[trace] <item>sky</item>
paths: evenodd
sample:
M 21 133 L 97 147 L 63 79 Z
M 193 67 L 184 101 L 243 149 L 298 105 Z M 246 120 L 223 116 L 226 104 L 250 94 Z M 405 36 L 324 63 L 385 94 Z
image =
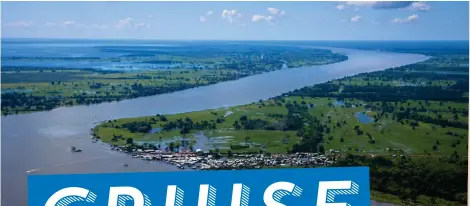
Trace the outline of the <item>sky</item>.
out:
M 469 40 L 469 2 L 369 2 L 1 2 L 1 33 L 3 38 L 70 38 L 145 39 L 197 40 Z

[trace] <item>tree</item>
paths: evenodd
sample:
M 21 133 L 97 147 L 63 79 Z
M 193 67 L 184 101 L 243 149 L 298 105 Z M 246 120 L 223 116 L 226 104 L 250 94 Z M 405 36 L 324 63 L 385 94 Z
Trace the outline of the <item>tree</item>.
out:
M 126 151 L 129 153 L 133 152 L 132 151 L 132 147 L 128 146 L 127 148 L 126 146 Z
M 248 119 L 246 115 L 244 115 L 240 117 L 240 121 L 242 125 L 246 124 L 247 120 Z
M 247 136 L 244 138 L 246 143 L 249 143 L 247 142 L 251 139 L 249 138 L 251 137 Z
M 344 138 L 340 138 L 340 142 L 344 142 Z
M 236 130 L 239 130 L 241 127 L 238 121 L 236 120 L 233 125 Z
M 164 115 L 160 115 L 159 118 L 160 121 L 167 121 L 167 119 Z
M 173 152 L 175 147 L 175 146 L 174 142 L 170 142 L 169 144 L 169 148 L 171 152 Z
M 186 127 L 184 127 L 180 130 L 180 134 L 184 134 L 182 135 L 186 134 L 190 132 L 190 128 Z
M 323 145 L 320 145 L 319 148 L 319 153 L 325 154 L 323 153 L 325 153 L 325 149 Z

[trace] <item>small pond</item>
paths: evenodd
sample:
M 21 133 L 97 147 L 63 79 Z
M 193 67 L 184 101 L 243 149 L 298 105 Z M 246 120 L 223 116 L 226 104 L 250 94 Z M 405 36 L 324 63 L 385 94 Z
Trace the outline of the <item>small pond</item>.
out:
M 150 134 L 159 133 L 161 130 L 161 128 L 152 128 L 150 132 L 149 131 Z
M 346 104 L 345 103 L 344 100 L 335 100 L 334 105 L 338 106 L 342 106 Z
M 357 112 L 355 115 L 355 116 L 359 121 L 360 122 L 364 124 L 368 124 L 369 123 L 374 122 L 374 119 L 366 114 L 365 112 Z

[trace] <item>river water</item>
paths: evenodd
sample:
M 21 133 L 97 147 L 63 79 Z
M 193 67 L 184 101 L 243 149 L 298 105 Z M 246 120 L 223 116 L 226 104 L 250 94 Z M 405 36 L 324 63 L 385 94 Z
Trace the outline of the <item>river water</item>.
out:
M 1 197 L 3 206 L 18 206 L 27 205 L 27 176 L 33 174 L 99 173 L 120 172 L 168 171 L 177 169 L 172 166 L 155 162 L 142 161 L 110 150 L 107 146 L 101 143 L 92 143 L 89 132 L 96 122 L 118 118 L 144 116 L 159 114 L 171 114 L 246 104 L 275 96 L 310 85 L 360 73 L 373 71 L 410 64 L 426 60 L 427 56 L 411 54 L 405 54 L 343 49 L 331 49 L 336 52 L 348 55 L 349 59 L 343 62 L 327 65 L 278 70 L 237 80 L 172 93 L 102 104 L 86 106 L 64 107 L 49 111 L 1 117 L 2 152 Z M 73 153 L 69 150 L 72 145 L 84 151 L 80 153 Z M 130 167 L 122 167 L 125 162 Z

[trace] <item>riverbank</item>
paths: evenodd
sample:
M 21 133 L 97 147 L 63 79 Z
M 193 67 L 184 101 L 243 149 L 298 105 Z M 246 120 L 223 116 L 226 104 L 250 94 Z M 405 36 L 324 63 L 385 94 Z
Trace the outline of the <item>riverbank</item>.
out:
M 132 158 L 137 158 L 148 161 L 161 161 L 176 166 L 180 169 L 205 170 L 220 170 L 243 169 L 256 169 L 278 167 L 319 167 L 334 164 L 332 156 L 315 153 L 280 154 L 260 154 L 246 153 L 248 154 L 215 153 L 211 151 L 185 152 L 177 153 L 158 150 L 146 149 L 148 150 L 138 149 L 132 149 L 132 152 L 126 152 L 127 148 L 123 146 L 121 147 L 114 147 L 111 149 L 120 151 L 132 156 Z
M 241 48 L 233 48 L 224 44 L 220 44 L 214 47 L 206 48 L 202 46 L 195 52 L 193 47 L 189 46 L 185 52 L 181 52 L 181 46 L 173 51 L 174 47 L 169 47 L 168 54 L 149 57 L 148 55 L 140 56 L 146 49 L 132 57 L 126 56 L 107 58 L 59 58 L 37 57 L 5 57 L 6 62 L 2 62 L 2 115 L 8 115 L 52 110 L 56 108 L 80 105 L 89 105 L 130 99 L 174 92 L 199 87 L 211 85 L 221 82 L 232 81 L 245 77 L 283 69 L 320 65 L 332 64 L 347 60 L 348 56 L 333 53 L 329 50 L 288 46 L 263 46 L 248 44 Z M 94 60 L 102 63 L 106 66 L 92 67 L 86 67 L 88 60 L 92 66 Z M 140 66 L 133 68 L 132 63 Z M 121 64 L 129 65 L 131 66 L 116 66 Z M 55 64 L 66 66 L 59 67 Z M 244 49 L 250 49 L 249 53 Z M 139 64 L 145 62 L 143 66 Z
M 465 197 L 462 183 L 457 177 L 465 177 L 468 143 L 468 75 L 435 73 L 449 68 L 463 71 L 469 68 L 452 68 L 466 57 L 454 56 L 436 57 L 428 61 L 387 70 L 361 74 L 334 80 L 296 90 L 265 100 L 261 100 L 245 105 L 171 115 L 160 115 L 112 120 L 99 125 L 94 130 L 96 136 L 109 144 L 130 145 L 135 141 L 144 142 L 169 151 L 177 151 L 187 143 L 180 142 L 185 140 L 199 142 L 197 133 L 201 131 L 210 140 L 204 145 L 229 153 L 257 152 L 262 153 L 292 153 L 305 152 L 324 153 L 329 150 L 337 150 L 344 154 L 357 154 L 336 166 L 354 166 L 359 165 L 371 167 L 372 189 L 396 196 L 403 202 L 413 202 L 427 205 L 439 202 L 445 205 L 464 202 Z M 417 181 L 429 188 L 438 185 L 459 193 L 453 194 L 443 192 L 435 193 L 411 183 Z M 430 175 L 441 182 L 429 183 L 418 177 Z
M 375 71 L 397 66 L 411 64 L 425 60 L 429 57 L 418 55 L 374 52 L 355 50 L 349 50 L 347 61 L 327 65 L 280 70 L 251 76 L 234 81 L 223 82 L 208 86 L 185 90 L 172 93 L 115 102 L 107 103 L 59 108 L 47 111 L 16 115 L 2 116 L 2 162 L 3 166 L 2 175 L 2 185 L 8 185 L 8 190 L 2 190 L 2 203 L 13 205 L 27 205 L 27 198 L 15 198 L 19 195 L 27 196 L 27 175 L 34 174 L 104 173 L 109 172 L 149 172 L 174 170 L 177 168 L 151 161 L 144 161 L 116 152 L 110 151 L 107 146 L 90 142 L 90 129 L 97 126 L 93 123 L 116 119 L 162 114 L 167 115 L 247 104 L 272 97 L 307 86 L 368 71 Z M 70 153 L 71 144 L 83 150 L 81 153 Z M 123 162 L 133 167 L 122 167 Z M 25 149 L 26 142 L 29 146 Z

